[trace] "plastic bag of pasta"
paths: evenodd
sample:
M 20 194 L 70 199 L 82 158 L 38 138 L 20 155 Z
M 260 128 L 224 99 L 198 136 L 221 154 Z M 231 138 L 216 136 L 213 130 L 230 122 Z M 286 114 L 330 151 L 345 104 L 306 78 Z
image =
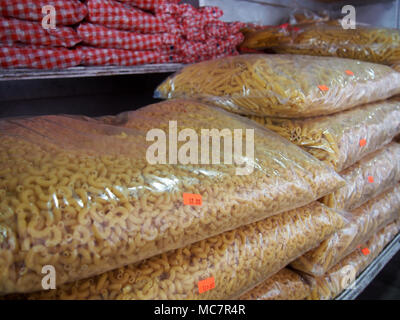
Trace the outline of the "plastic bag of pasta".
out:
M 387 98 L 400 93 L 400 74 L 387 66 L 340 58 L 285 55 L 248 54 L 211 60 L 187 66 L 180 71 L 166 79 L 156 90 L 155 97 L 162 98 L 169 98 L 188 97 L 210 102 L 233 112 L 246 115 L 267 116 L 273 116 L 285 118 L 295 118 L 311 116 L 327 115 L 365 103 Z
M 329 207 L 346 210 L 352 210 L 360 206 L 367 201 L 375 197 L 381 193 L 395 186 L 400 180 L 400 144 L 394 142 L 381 149 L 369 155 L 350 167 L 339 173 L 347 181 L 345 186 L 326 196 L 321 201 Z
M 246 293 L 239 297 L 239 300 L 303 300 L 310 296 L 310 287 L 303 277 L 299 274 L 287 268 L 285 268 L 280 271 L 265 281 Z
M 277 272 L 294 259 L 323 240 L 342 226 L 344 222 L 340 214 L 316 201 L 304 207 L 292 210 L 193 244 L 186 247 L 162 254 L 136 264 L 131 265 L 88 279 L 60 286 L 55 290 L 49 290 L 30 295 L 29 299 L 124 299 L 128 300 L 145 299 L 225 299 L 236 298 Z
M 301 120 L 294 120 L 264 117 L 250 117 L 251 119 L 276 132 L 290 141 L 300 146 L 308 152 L 320 160 L 330 164 L 338 172 L 343 170 L 354 164 L 367 155 L 381 148 L 392 140 L 400 131 L 400 101 L 396 98 L 390 100 L 369 104 L 329 116 L 318 117 Z
M 328 300 L 334 298 L 351 285 L 353 284 L 356 278 L 380 253 L 389 242 L 397 235 L 400 230 L 400 222 L 396 221 L 387 226 L 376 234 L 364 244 L 336 265 L 324 275 L 320 277 L 313 277 L 305 275 L 305 277 L 310 284 L 311 288 L 311 294 L 307 299 L 314 300 Z
M 146 107 L 132 113 L 138 122 L 139 130 L 104 124 L 96 120 L 89 121 L 83 117 L 48 116 L 0 121 L 0 293 L 29 292 L 41 288 L 43 265 L 53 265 L 56 271 L 57 284 L 88 277 L 174 249 L 309 203 L 333 191 L 344 184 L 344 180 L 327 166 L 277 135 L 261 127 L 254 127 L 251 122 L 219 109 L 187 101 L 163 103 Z M 217 129 L 205 133 L 204 152 L 195 144 L 196 131 L 189 127 Z M 172 138 L 163 144 L 154 134 L 165 134 Z M 177 121 L 187 126 L 185 131 L 173 131 Z M 171 119 L 171 129 L 161 125 L 161 120 Z M 182 143 L 187 133 L 193 138 L 192 144 Z M 220 127 L 224 144 L 216 138 Z M 232 144 L 227 140 L 232 131 L 235 138 Z M 167 162 L 160 159 L 167 154 L 171 156 Z M 197 154 L 200 159 L 186 158 Z
M 338 262 L 349 254 L 359 245 L 364 242 L 380 229 L 399 217 L 400 207 L 400 184 L 390 191 L 370 200 L 362 206 L 352 211 L 349 217 L 349 223 L 341 230 L 322 242 L 320 246 L 306 253 L 291 264 L 292 267 L 296 269 L 312 275 L 321 276 Z
M 389 65 L 400 61 L 400 31 L 396 29 L 390 29 L 357 24 L 357 29 L 344 29 L 339 23 L 318 23 L 298 28 L 292 28 L 288 39 L 272 49 L 279 53 L 301 54 L 317 56 L 332 56 L 385 64 Z M 252 48 L 254 49 L 260 49 L 260 47 Z M 267 43 L 264 44 L 270 48 Z

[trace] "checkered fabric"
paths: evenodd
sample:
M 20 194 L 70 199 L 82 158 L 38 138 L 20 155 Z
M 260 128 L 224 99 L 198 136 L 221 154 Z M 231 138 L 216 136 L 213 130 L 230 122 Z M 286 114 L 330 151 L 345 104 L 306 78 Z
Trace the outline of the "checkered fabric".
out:
M 118 65 L 116 66 L 129 66 L 145 64 L 156 63 L 161 59 L 161 53 L 156 51 L 136 51 L 117 49 L 93 48 L 91 47 L 81 46 L 75 50 L 81 53 L 84 65 L 93 66 Z
M 154 12 L 160 5 L 167 4 L 176 4 L 181 0 L 117 0 L 119 1 L 139 8 L 143 10 L 153 11 Z
M 205 33 L 207 37 L 211 37 L 216 38 L 225 39 L 230 35 L 239 33 L 241 28 L 242 29 L 245 25 L 246 24 L 239 22 L 227 23 L 222 21 L 216 20 L 206 24 L 205 29 Z
M 33 22 L 20 20 L 12 18 L 4 18 L 0 17 L 0 41 L 8 41 L 19 42 L 36 45 L 41 45 L 58 47 L 72 47 L 81 41 L 75 30 L 69 27 L 59 26 L 55 29 L 44 30 L 40 22 Z
M 83 20 L 87 14 L 87 9 L 84 4 L 77 0 L 0 0 L 0 16 L 17 18 L 25 20 L 36 21 L 41 21 L 45 15 L 42 12 L 42 8 L 47 5 L 52 5 L 56 10 L 56 25 L 73 25 Z
M 88 12 L 88 18 L 90 22 L 108 27 L 122 30 L 142 32 L 143 33 L 179 33 L 180 28 L 179 27 L 175 20 L 167 16 L 155 16 L 132 7 L 112 0 L 87 0 Z
M 4 68 L 25 68 L 48 69 L 61 69 L 79 65 L 81 62 L 81 55 L 75 50 L 71 50 L 63 48 L 40 48 L 25 46 L 27 47 L 14 47 L 0 46 L 0 66 Z
M 167 33 L 161 34 L 143 34 L 117 30 L 108 28 L 100 25 L 96 25 L 88 23 L 83 23 L 77 28 L 77 32 L 85 44 L 105 48 L 112 48 L 130 50 L 152 50 L 159 49 L 163 47 L 175 47 L 180 39 L 177 35 Z

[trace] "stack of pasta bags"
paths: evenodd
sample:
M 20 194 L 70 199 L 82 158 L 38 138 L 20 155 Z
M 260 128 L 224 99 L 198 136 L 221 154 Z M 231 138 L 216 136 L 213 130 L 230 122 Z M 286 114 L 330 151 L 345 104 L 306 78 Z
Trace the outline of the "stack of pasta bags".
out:
M 343 289 L 341 278 L 348 277 L 349 267 L 354 275 L 360 273 L 399 230 L 399 223 L 394 222 L 399 218 L 400 206 L 400 145 L 392 141 L 400 130 L 400 100 L 393 96 L 400 93 L 400 73 L 387 66 L 354 60 L 331 57 L 318 57 L 294 55 L 279 55 L 253 54 L 205 62 L 187 67 L 168 79 L 157 89 L 156 96 L 166 98 L 192 97 L 246 116 L 262 126 L 274 131 L 331 167 L 345 179 L 346 185 L 333 193 L 319 200 L 326 205 L 342 212 L 346 221 L 344 227 L 325 240 L 318 246 L 292 262 L 289 266 L 316 278 L 307 277 L 307 286 L 299 275 L 288 268 L 247 294 L 245 298 L 263 297 L 276 298 L 280 282 L 283 293 L 296 294 L 295 298 L 332 298 Z M 290 283 L 298 289 L 297 293 L 287 288 Z
M 252 122 L 221 109 L 194 100 L 178 99 L 159 103 L 134 111 L 98 119 L 64 116 L 43 116 L 0 121 L 0 229 L 0 291 L 2 295 L 24 293 L 20 298 L 39 299 L 218 299 L 236 298 L 317 245 L 344 226 L 343 215 L 315 200 L 344 186 L 344 181 L 334 170 L 270 130 L 255 126 Z M 186 135 L 210 138 L 216 134 L 211 129 L 218 130 L 227 137 L 229 129 L 247 151 L 235 150 L 234 161 L 228 161 L 233 151 L 226 148 L 229 142 L 201 151 L 202 161 L 198 165 L 187 153 Z M 43 266 L 56 270 L 56 290 L 43 290 Z M 162 144 L 162 133 L 168 133 L 172 138 L 177 131 L 178 144 Z M 161 134 L 158 148 L 147 140 Z M 50 286 L 51 278 L 45 278 L 44 283 Z
M 218 20 L 224 13 L 217 7 L 204 7 L 197 9 L 188 4 L 178 4 L 179 1 L 161 0 L 87 0 L 89 22 L 80 24 L 77 30 L 79 35 L 83 40 L 84 45 L 79 48 L 82 52 L 85 65 L 130 65 L 148 63 L 180 62 L 189 63 L 210 59 L 217 57 L 237 54 L 236 46 L 243 42 L 244 36 L 240 33 L 241 23 L 228 23 Z
M 87 14 L 87 9 L 85 5 L 77 0 L 55 0 L 51 1 L 41 0 L 0 0 L 0 67 L 23 67 L 47 69 L 64 68 L 80 65 L 82 59 L 80 55 L 77 51 L 70 49 L 82 41 L 75 30 L 70 26 L 78 23 L 84 19 Z M 57 24 L 55 29 L 49 25 L 47 29 L 42 26 L 42 21 L 45 16 L 42 12 L 42 9 L 51 4 L 55 10 L 55 20 Z

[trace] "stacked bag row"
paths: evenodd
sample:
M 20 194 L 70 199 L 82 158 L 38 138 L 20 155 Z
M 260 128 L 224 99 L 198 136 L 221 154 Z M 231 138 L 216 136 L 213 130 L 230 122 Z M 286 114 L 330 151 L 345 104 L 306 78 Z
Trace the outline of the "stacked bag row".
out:
M 325 277 L 340 263 L 389 224 L 399 218 L 400 208 L 400 145 L 392 141 L 400 133 L 400 100 L 394 96 L 400 93 L 400 73 L 387 66 L 341 58 L 286 55 L 273 55 L 255 54 L 209 61 L 185 67 L 182 71 L 170 77 L 157 88 L 155 96 L 163 98 L 191 98 L 210 103 L 252 119 L 256 123 L 275 132 L 300 147 L 338 172 L 346 182 L 345 186 L 319 200 L 327 206 L 343 213 L 345 225 L 313 249 L 290 263 L 291 268 L 316 279 L 313 283 L 319 283 L 319 277 Z M 331 298 L 341 291 L 336 291 Z
M 344 184 L 344 180 L 331 168 L 273 132 L 226 111 L 197 101 L 181 99 L 162 102 L 116 116 L 97 119 L 63 116 L 45 116 L 0 121 L 0 198 L 2 235 L 0 241 L 0 294 L 26 293 L 24 298 L 93 299 L 221 299 L 238 297 L 319 244 L 344 226 L 345 220 L 341 214 L 316 200 L 335 191 Z M 155 128 L 168 132 L 171 121 L 176 121 L 178 130 L 191 128 L 200 136 L 204 129 L 254 130 L 254 158 L 239 154 L 234 163 L 223 163 L 229 152 L 221 149 L 220 164 L 149 163 L 146 156 L 152 143 L 146 140 L 146 133 Z M 51 264 L 56 270 L 57 290 L 42 291 L 42 267 Z M 249 174 L 237 174 L 244 164 L 252 165 L 253 169 Z M 188 194 L 201 198 L 199 203 L 184 201 Z M 174 151 L 167 147 L 160 156 Z M 177 149 L 184 147 L 184 141 L 179 141 Z
M 140 64 L 177 62 L 190 63 L 224 56 L 237 54 L 236 46 L 243 42 L 244 36 L 239 32 L 242 23 L 228 23 L 218 20 L 224 13 L 217 7 L 204 7 L 197 9 L 188 4 L 178 4 L 178 0 L 135 0 L 125 1 L 103 0 L 88 0 L 84 3 L 77 0 L 55 1 L 33 0 L 13 1 L 1 0 L 0 17 L 0 61 L 2 67 L 25 67 L 50 69 L 55 68 L 64 68 L 79 65 L 114 65 L 127 66 Z M 53 5 L 56 11 L 55 17 L 57 25 L 55 29 L 45 29 L 42 25 L 43 14 L 41 9 L 47 5 Z

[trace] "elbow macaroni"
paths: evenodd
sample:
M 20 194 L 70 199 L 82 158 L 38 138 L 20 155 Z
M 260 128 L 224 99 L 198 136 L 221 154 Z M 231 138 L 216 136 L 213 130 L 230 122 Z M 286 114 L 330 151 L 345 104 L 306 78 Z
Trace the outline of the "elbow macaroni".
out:
M 349 254 L 359 245 L 364 242 L 380 229 L 394 220 L 399 218 L 400 206 L 400 184 L 381 195 L 369 201 L 360 207 L 351 212 L 349 219 L 349 223 L 341 230 L 337 232 L 320 244 L 320 246 L 308 252 L 291 263 L 291 266 L 296 269 L 312 275 L 321 276 L 341 260 Z
M 355 164 L 341 172 L 340 175 L 347 181 L 345 186 L 326 196 L 321 201 L 326 205 L 338 209 L 349 210 L 353 210 L 373 198 L 393 187 L 400 181 L 400 145 L 394 142 L 381 149 L 365 157 Z M 373 182 L 369 182 L 369 177 L 373 177 Z
M 345 182 L 329 168 L 298 148 L 263 128 L 255 128 L 255 168 L 251 175 L 235 176 L 236 165 L 189 165 L 149 164 L 146 160 L 146 130 L 157 125 L 157 121 L 168 119 L 168 112 L 159 115 L 153 113 L 147 124 L 142 114 L 171 109 L 171 118 L 181 114 L 180 119 L 191 120 L 181 123 L 190 127 L 203 126 L 207 128 L 254 128 L 249 122 L 210 107 L 190 101 L 170 102 L 147 107 L 135 113 L 139 129 L 132 129 L 114 125 L 105 125 L 96 120 L 88 121 L 66 116 L 48 116 L 0 121 L 0 259 L 0 294 L 41 290 L 42 266 L 49 258 L 56 271 L 58 285 L 95 275 L 169 251 L 290 209 L 307 204 L 331 192 Z M 201 194 L 203 206 L 183 206 L 183 193 Z M 205 114 L 205 122 L 201 123 L 201 117 L 184 116 L 183 110 Z
M 400 93 L 400 74 L 387 66 L 341 58 L 286 55 L 247 54 L 207 61 L 187 66 L 164 81 L 156 90 L 155 96 L 167 99 L 187 97 L 205 101 L 239 114 L 258 116 L 265 116 L 285 118 L 298 118 L 331 114 L 351 108 L 355 106 L 387 98 Z M 352 75 L 345 73 L 350 70 Z
M 62 285 L 56 290 L 38 292 L 26 296 L 30 299 L 123 299 L 127 300 L 150 299 L 234 299 L 258 284 L 281 269 L 291 261 L 309 249 L 315 246 L 331 234 L 342 227 L 344 222 L 340 214 L 316 201 L 304 207 L 292 210 L 234 230 L 226 232 L 179 249 L 158 255 L 147 260 L 105 273 L 90 279 Z M 215 288 L 199 294 L 198 282 L 214 276 Z
M 387 226 L 371 237 L 363 246 L 369 249 L 370 254 L 364 255 L 359 248 L 349 255 L 337 264 L 323 276 L 319 277 L 313 277 L 305 275 L 305 277 L 310 284 L 311 288 L 311 293 L 307 300 L 327 300 L 332 299 L 339 295 L 346 287 L 345 280 L 346 272 L 350 266 L 356 271 L 356 276 L 360 275 L 363 270 L 377 257 L 384 248 L 400 231 L 400 222 L 396 221 Z
M 309 297 L 310 293 L 310 287 L 301 276 L 301 275 L 287 268 L 284 268 L 261 284 L 239 297 L 240 300 L 303 300 Z
M 389 100 L 370 104 L 332 115 L 301 120 L 294 120 L 263 117 L 250 117 L 251 119 L 281 135 L 288 140 L 299 146 L 320 160 L 330 165 L 338 172 L 343 170 L 354 164 L 367 155 L 381 148 L 385 145 L 392 141 L 395 136 L 400 133 L 400 103 L 397 97 Z M 363 147 L 359 144 L 363 138 L 366 143 Z

